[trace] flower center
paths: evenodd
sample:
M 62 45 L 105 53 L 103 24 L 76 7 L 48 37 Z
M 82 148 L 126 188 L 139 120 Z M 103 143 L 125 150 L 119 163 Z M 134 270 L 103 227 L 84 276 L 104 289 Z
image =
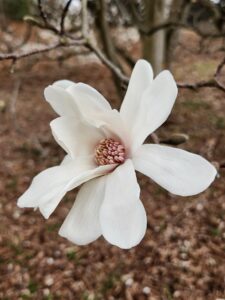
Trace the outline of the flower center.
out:
M 122 164 L 125 160 L 125 149 L 121 142 L 116 141 L 110 138 L 106 139 L 104 139 L 99 142 L 95 149 L 95 160 L 98 165 L 117 164 Z

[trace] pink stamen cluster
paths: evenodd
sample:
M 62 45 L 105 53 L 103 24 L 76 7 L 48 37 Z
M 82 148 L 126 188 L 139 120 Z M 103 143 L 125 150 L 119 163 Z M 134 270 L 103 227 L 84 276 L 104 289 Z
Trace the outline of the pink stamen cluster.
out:
M 121 143 L 110 138 L 102 140 L 101 140 L 99 144 L 96 146 L 95 151 L 95 159 L 97 164 L 99 165 L 116 164 L 120 164 L 124 162 L 125 160 L 125 149 L 123 145 Z

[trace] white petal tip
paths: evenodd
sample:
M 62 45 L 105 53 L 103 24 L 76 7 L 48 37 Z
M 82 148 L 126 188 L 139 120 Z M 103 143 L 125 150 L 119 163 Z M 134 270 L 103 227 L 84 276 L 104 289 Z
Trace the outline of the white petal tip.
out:
M 205 167 L 207 167 L 207 169 L 205 169 L 205 174 L 207 174 L 207 177 L 203 183 L 202 181 L 202 186 L 198 189 L 194 191 L 187 191 L 183 193 L 177 194 L 179 193 L 176 193 L 177 195 L 182 196 L 194 196 L 199 194 L 207 190 L 213 182 L 215 179 L 218 173 L 216 169 L 212 164 L 202 157 L 200 157 L 204 160 L 205 164 Z
M 136 65 L 142 65 L 151 66 L 151 65 L 147 60 L 143 59 L 139 59 L 138 61 L 137 59 Z
M 160 73 L 164 78 L 165 82 L 168 82 L 169 81 L 171 85 L 171 89 L 173 86 L 174 91 L 174 93 L 175 91 L 177 95 L 178 91 L 178 90 L 176 82 L 172 73 L 168 70 L 164 70 Z
M 24 206 L 22 202 L 21 200 L 20 202 L 20 198 L 17 202 L 17 206 L 21 208 L 24 208 Z
M 120 244 L 109 242 L 111 241 L 108 241 L 109 243 L 119 248 L 124 250 L 128 250 L 133 248 L 139 245 L 141 242 L 144 236 L 142 237 L 141 238 L 141 239 L 136 242 L 131 244 L 127 243 L 126 245 L 126 243 L 124 244 L 120 243 L 122 244 L 118 243 Z
M 36 207 L 29 202 L 31 201 L 28 201 L 25 197 L 24 199 L 23 194 L 17 201 L 17 206 L 21 208 L 31 208 Z
M 49 102 L 49 98 L 51 98 L 52 94 L 53 87 L 50 85 L 48 86 L 44 89 L 44 97 L 47 102 Z
M 61 237 L 66 239 L 72 243 L 77 245 L 80 246 L 84 246 L 90 243 L 88 242 L 86 242 L 81 239 L 77 238 L 79 239 L 74 238 L 74 235 L 72 238 L 69 234 L 68 236 L 68 232 L 65 231 L 67 230 L 62 230 L 60 229 L 58 233 Z
M 196 195 L 203 192 L 207 189 L 208 189 L 215 179 L 218 173 L 215 167 L 210 163 L 206 160 L 204 159 L 208 165 L 208 172 L 207 170 L 208 177 L 203 186 L 202 189 L 201 189 L 195 193 L 191 193 L 185 196 L 191 196 Z
M 133 248 L 139 244 L 140 244 L 145 235 L 147 228 L 147 218 L 146 220 L 146 227 L 141 229 L 142 233 L 139 237 L 136 237 L 136 239 L 132 238 L 131 237 L 126 240 L 127 239 L 120 240 L 122 239 L 116 240 L 111 238 L 113 237 L 108 237 L 106 232 L 106 234 L 103 233 L 104 238 L 111 244 L 120 248 L 126 250 Z M 134 231 L 134 236 L 136 233 L 134 229 Z
M 38 207 L 40 212 L 42 215 L 46 220 L 50 217 L 51 213 L 49 213 L 49 212 L 44 210 L 42 207 Z
M 46 100 L 46 101 L 51 102 L 52 100 L 52 98 L 54 98 L 56 94 L 57 91 L 64 91 L 64 90 L 61 86 L 57 85 L 48 85 L 44 90 L 44 96 Z
M 60 87 L 64 89 L 68 88 L 70 86 L 75 84 L 74 82 L 66 79 L 62 79 L 64 80 L 59 80 L 54 82 L 53 85 L 56 86 Z

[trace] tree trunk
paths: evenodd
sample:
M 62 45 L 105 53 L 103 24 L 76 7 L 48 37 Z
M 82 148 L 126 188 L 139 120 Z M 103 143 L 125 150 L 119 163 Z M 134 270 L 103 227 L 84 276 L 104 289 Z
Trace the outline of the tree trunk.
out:
M 157 74 L 165 67 L 166 57 L 166 30 L 160 30 L 150 36 L 142 34 L 141 35 L 143 53 L 143 57 L 147 60 L 152 64 L 155 74 Z M 155 26 L 163 23 L 167 21 L 169 14 L 172 0 L 145 0 L 146 4 L 146 7 L 148 7 L 148 14 L 146 17 L 145 31 L 147 28 L 149 29 Z

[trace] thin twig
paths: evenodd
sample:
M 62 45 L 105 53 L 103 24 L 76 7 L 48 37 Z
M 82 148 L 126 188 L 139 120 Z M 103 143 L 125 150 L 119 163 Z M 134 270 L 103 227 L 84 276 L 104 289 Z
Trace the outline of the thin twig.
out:
M 177 86 L 180 88 L 185 88 L 189 89 L 196 90 L 200 88 L 204 88 L 209 87 L 220 89 L 221 91 L 225 92 L 225 88 L 221 83 L 220 84 L 216 78 L 214 78 L 208 81 L 203 81 L 195 83 L 177 83 Z
M 82 46 L 80 45 L 84 45 L 84 41 L 82 40 L 77 40 L 66 44 L 61 42 L 51 45 L 44 47 L 40 49 L 36 49 L 34 50 L 21 53 L 14 53 L 0 54 L 0 61 L 3 60 L 11 60 L 15 61 L 23 58 L 37 54 L 39 54 L 51 51 L 52 50 L 63 47 L 69 47 L 77 45 Z
M 38 7 L 40 14 L 41 17 L 44 23 L 44 24 L 48 26 L 48 21 L 47 16 L 43 8 L 43 5 L 42 0 L 38 0 Z
M 60 27 L 60 34 L 63 35 L 65 31 L 65 19 L 69 10 L 70 4 L 71 4 L 73 0 L 69 0 L 66 4 L 64 8 L 61 16 Z
M 40 15 L 42 19 L 44 24 L 40 24 L 40 23 L 36 21 L 36 25 L 38 25 L 40 27 L 51 30 L 52 31 L 57 34 L 60 34 L 59 30 L 54 26 L 49 23 L 48 18 L 43 8 L 43 4 L 42 0 L 38 0 L 38 10 L 39 8 Z
M 86 46 L 95 53 L 98 58 L 108 67 L 113 71 L 113 72 L 123 83 L 128 84 L 129 80 L 129 77 L 123 74 L 120 68 L 118 67 L 109 60 L 104 54 L 92 41 L 88 40 L 86 43 Z
M 203 81 L 191 84 L 187 83 L 179 83 L 176 85 L 180 88 L 187 88 L 191 89 L 196 90 L 200 88 L 210 87 L 219 89 L 220 90 L 224 92 L 225 92 L 225 86 L 219 82 L 218 78 L 223 67 L 224 67 L 225 63 L 225 56 L 224 58 L 219 64 L 217 67 L 216 71 L 214 75 L 213 79 L 207 81 Z
M 215 74 L 215 77 L 218 77 L 221 71 L 225 64 L 225 56 L 224 58 L 217 67 Z
M 120 68 L 115 65 L 111 60 L 107 58 L 105 54 L 100 50 L 89 35 L 88 28 L 88 17 L 87 4 L 87 0 L 82 0 L 82 33 L 83 37 L 85 40 L 85 46 L 94 52 L 99 59 L 120 79 L 122 83 L 126 83 L 126 85 L 129 81 L 129 77 L 128 77 L 125 75 L 123 73 Z

